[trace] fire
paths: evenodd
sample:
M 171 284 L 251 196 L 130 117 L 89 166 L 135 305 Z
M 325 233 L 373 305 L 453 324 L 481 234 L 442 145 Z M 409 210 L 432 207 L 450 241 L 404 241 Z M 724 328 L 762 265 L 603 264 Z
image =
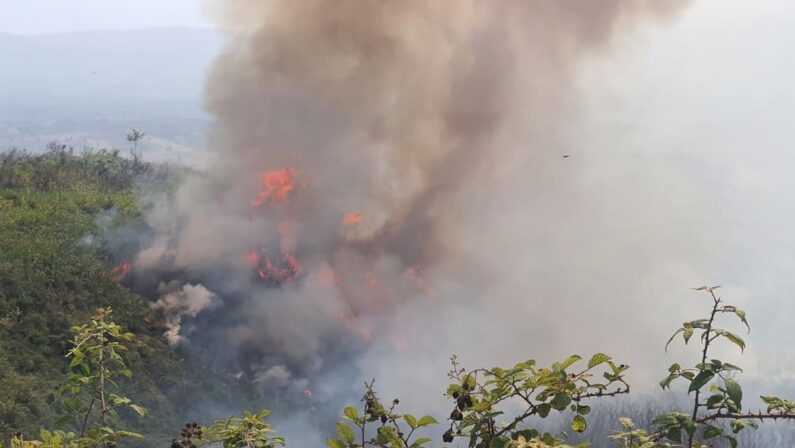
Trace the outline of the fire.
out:
M 132 262 L 125 260 L 113 268 L 113 272 L 115 275 L 117 281 L 120 281 L 128 274 L 132 267 Z
M 256 266 L 259 264 L 260 258 L 259 254 L 257 252 L 253 251 L 246 254 L 245 255 L 243 259 L 244 263 L 250 266 Z
M 358 212 L 356 213 L 347 214 L 343 217 L 342 222 L 345 225 L 352 225 L 360 222 L 363 218 L 363 214 Z
M 263 251 L 252 251 L 245 255 L 243 263 L 256 268 L 258 275 L 264 280 L 278 285 L 295 280 L 303 271 L 302 265 L 295 256 L 293 251 L 295 240 L 292 221 L 286 217 L 282 217 L 282 221 L 278 224 L 277 229 L 280 238 L 281 254 L 281 259 L 272 258 Z M 293 167 L 284 167 L 277 170 L 268 171 L 260 175 L 261 190 L 255 199 L 251 201 L 252 207 L 259 208 L 269 203 L 285 203 L 289 201 L 290 197 L 296 189 L 296 185 L 302 188 L 306 186 L 306 182 L 297 180 L 298 173 Z
M 293 281 L 301 274 L 303 269 L 301 265 L 295 257 L 291 253 L 285 252 L 282 258 L 278 263 L 274 263 L 268 256 L 264 254 L 257 259 L 258 274 L 262 279 L 279 285 L 285 283 Z
M 286 202 L 293 191 L 295 187 L 296 170 L 292 168 L 282 168 L 277 170 L 265 172 L 260 177 L 262 189 L 257 196 L 251 203 L 254 208 L 258 208 L 270 202 Z

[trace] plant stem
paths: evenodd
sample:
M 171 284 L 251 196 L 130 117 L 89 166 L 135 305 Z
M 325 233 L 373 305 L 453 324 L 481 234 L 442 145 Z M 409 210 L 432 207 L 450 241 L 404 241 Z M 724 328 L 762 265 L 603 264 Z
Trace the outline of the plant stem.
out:
M 81 435 L 80 433 L 81 438 L 84 437 L 87 424 L 87 421 L 92 410 L 93 406 L 95 402 L 95 398 L 92 398 L 88 409 L 84 418 L 84 420 L 81 429 Z
M 104 427 L 106 424 L 106 414 L 108 411 L 105 394 L 104 358 L 105 346 L 105 339 L 103 334 L 101 340 L 101 344 L 98 356 L 99 378 L 99 392 L 101 403 L 102 410 L 101 411 L 101 421 Z
M 706 363 L 709 348 L 711 340 L 710 335 L 715 317 L 718 311 L 720 300 L 714 293 L 714 292 L 711 288 L 709 292 L 713 299 L 713 306 L 704 336 L 704 346 L 702 352 L 702 358 L 701 362 L 702 364 Z M 692 420 L 693 422 L 697 421 L 698 411 L 700 404 L 700 389 L 695 390 L 694 406 L 692 416 Z M 689 448 L 693 447 L 695 432 L 689 436 L 688 445 Z

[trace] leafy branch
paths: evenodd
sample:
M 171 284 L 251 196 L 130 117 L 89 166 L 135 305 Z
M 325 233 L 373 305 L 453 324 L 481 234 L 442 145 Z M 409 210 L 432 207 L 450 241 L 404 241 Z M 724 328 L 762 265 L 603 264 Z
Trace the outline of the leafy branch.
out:
M 693 367 L 684 368 L 678 363 L 671 364 L 666 377 L 659 383 L 663 389 L 669 388 L 674 381 L 681 378 L 688 382 L 688 394 L 693 393 L 693 405 L 690 413 L 672 412 L 658 416 L 652 422 L 658 429 L 651 434 L 635 429 L 631 421 L 622 421 L 624 431 L 612 437 L 630 447 L 643 447 L 672 446 L 668 442 L 684 445 L 689 448 L 705 446 L 701 442 L 721 438 L 726 440 L 732 448 L 737 446 L 736 434 L 748 427 L 756 429 L 762 420 L 795 420 L 795 402 L 765 395 L 760 398 L 769 406 L 766 412 L 756 412 L 742 411 L 743 392 L 739 383 L 733 379 L 736 373 L 742 372 L 742 368 L 718 359 L 710 359 L 710 350 L 715 342 L 721 338 L 737 346 L 742 352 L 746 347 L 745 341 L 738 335 L 722 328 L 716 327 L 716 321 L 722 314 L 731 314 L 737 317 L 750 334 L 750 327 L 744 311 L 733 305 L 726 304 L 715 292 L 720 286 L 694 288 L 709 294 L 712 304 L 708 317 L 685 322 L 671 337 L 666 344 L 666 351 L 671 342 L 680 334 L 686 346 L 695 332 L 699 331 L 701 361 Z M 724 427 L 714 424 L 729 419 L 730 434 Z M 634 435 L 636 443 L 630 438 Z

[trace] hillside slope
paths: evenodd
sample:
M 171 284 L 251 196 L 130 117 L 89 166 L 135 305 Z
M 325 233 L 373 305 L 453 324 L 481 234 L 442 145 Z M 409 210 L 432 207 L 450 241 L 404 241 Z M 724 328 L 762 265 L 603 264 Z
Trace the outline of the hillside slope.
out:
M 123 425 L 165 440 L 195 408 L 198 399 L 217 393 L 227 396 L 224 382 L 204 378 L 200 370 L 186 365 L 179 353 L 172 349 L 162 336 L 165 330 L 162 320 L 148 308 L 144 299 L 134 294 L 119 282 L 121 272 L 113 267 L 103 246 L 98 226 L 137 220 L 139 213 L 132 189 L 134 177 L 146 176 L 155 181 L 169 178 L 149 165 L 137 164 L 108 151 L 78 156 L 62 152 L 51 152 L 44 155 L 0 154 L 0 437 L 16 431 L 35 435 L 40 427 L 52 427 L 60 412 L 56 391 L 63 383 L 67 366 L 65 357 L 71 326 L 82 322 L 100 306 L 112 306 L 115 320 L 137 336 L 129 356 L 135 372 L 134 380 L 122 386 L 139 402 L 150 409 L 152 415 L 143 419 L 130 415 L 122 415 Z

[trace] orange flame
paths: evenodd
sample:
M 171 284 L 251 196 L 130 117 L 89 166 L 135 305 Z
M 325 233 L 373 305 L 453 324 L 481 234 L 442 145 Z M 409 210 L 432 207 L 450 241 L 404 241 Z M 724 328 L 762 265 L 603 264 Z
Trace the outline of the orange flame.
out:
M 356 213 L 347 214 L 343 217 L 342 222 L 342 224 L 347 225 L 352 225 L 360 222 L 363 218 L 363 214 L 358 212 Z
M 113 272 L 116 278 L 116 281 L 120 281 L 128 274 L 132 267 L 132 262 L 125 260 L 113 268 Z
M 292 168 L 282 168 L 277 170 L 265 172 L 260 177 L 262 188 L 257 196 L 251 203 L 253 207 L 258 208 L 269 202 L 286 202 L 295 187 L 295 181 L 296 171 Z
M 243 260 L 245 264 L 252 266 L 256 266 L 259 264 L 260 258 L 260 257 L 258 253 L 254 251 L 253 251 L 244 255 Z
M 290 282 L 296 279 L 302 272 L 303 268 L 299 261 L 290 253 L 285 252 L 280 263 L 276 264 L 266 255 L 258 256 L 257 261 L 258 275 L 264 280 L 279 284 Z

